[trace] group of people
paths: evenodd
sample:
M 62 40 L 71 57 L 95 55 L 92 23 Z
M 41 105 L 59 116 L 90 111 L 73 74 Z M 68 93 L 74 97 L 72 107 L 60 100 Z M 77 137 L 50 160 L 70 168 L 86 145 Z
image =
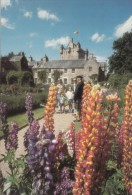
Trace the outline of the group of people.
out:
M 76 79 L 76 86 L 74 92 L 71 87 L 68 87 L 68 88 L 67 92 L 66 89 L 65 89 L 63 84 L 61 80 L 60 79 L 60 83 L 57 85 L 58 89 L 57 102 L 58 107 L 58 111 L 61 112 L 61 113 L 66 111 L 65 108 L 67 105 L 69 110 L 69 112 L 72 113 L 75 111 L 76 111 L 76 120 L 79 121 L 81 120 L 81 106 L 82 100 L 83 88 L 84 84 L 82 76 L 77 76 Z
M 73 101 L 74 93 L 71 87 L 69 87 L 67 91 L 65 90 L 60 91 L 62 92 L 58 92 L 57 99 L 57 103 L 59 111 L 60 112 L 65 112 L 66 111 L 65 108 L 68 104 L 69 110 L 69 112 L 73 112 Z

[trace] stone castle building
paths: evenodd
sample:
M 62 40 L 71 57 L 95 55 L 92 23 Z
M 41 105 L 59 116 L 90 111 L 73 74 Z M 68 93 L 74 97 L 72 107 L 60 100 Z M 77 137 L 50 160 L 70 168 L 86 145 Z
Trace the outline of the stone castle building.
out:
M 67 47 L 66 48 L 62 45 L 61 44 L 60 51 L 60 60 L 55 60 L 49 61 L 48 57 L 46 55 L 39 61 L 34 61 L 31 56 L 29 59 L 28 65 L 31 67 L 32 67 L 34 78 L 34 82 L 37 84 L 42 82 L 39 80 L 38 73 L 40 71 L 45 70 L 49 73 L 48 74 L 47 84 L 53 82 L 52 75 L 55 69 L 63 72 L 63 75 L 62 73 L 61 78 L 64 84 L 73 84 L 73 79 L 78 75 L 82 75 L 84 79 L 84 80 L 89 81 L 91 76 L 96 74 L 97 78 L 101 72 L 102 77 L 101 75 L 102 78 L 104 74 L 105 63 L 102 64 L 102 63 L 97 62 L 97 61 L 93 54 L 89 54 L 88 50 L 84 50 L 81 48 L 81 44 L 78 42 L 77 44 L 73 43 L 73 39 L 71 38 L 69 43 Z

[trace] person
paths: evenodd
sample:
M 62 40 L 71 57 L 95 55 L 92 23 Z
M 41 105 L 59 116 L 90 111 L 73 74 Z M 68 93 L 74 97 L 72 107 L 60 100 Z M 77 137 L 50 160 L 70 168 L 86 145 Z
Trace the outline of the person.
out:
M 61 93 L 59 99 L 59 105 L 60 111 L 61 113 L 65 112 L 65 97 L 63 93 Z
M 76 120 L 79 121 L 81 120 L 81 108 L 82 100 L 83 90 L 84 84 L 82 76 L 80 76 L 80 75 L 76 77 L 76 82 L 77 82 L 74 94 L 74 97 L 75 107 L 77 111 Z
M 73 99 L 74 95 L 71 87 L 69 87 L 68 90 L 65 95 L 66 95 L 68 101 L 69 111 L 71 114 L 73 111 Z
M 57 105 L 59 113 L 60 111 L 60 97 L 61 93 L 65 92 L 64 91 L 64 87 L 63 83 L 61 79 L 58 79 L 57 90 Z

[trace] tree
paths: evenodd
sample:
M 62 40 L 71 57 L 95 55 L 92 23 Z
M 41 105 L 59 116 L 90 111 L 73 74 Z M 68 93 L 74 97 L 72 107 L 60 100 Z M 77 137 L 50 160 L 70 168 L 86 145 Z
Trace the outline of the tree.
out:
M 63 72 L 58 70 L 54 70 L 53 74 L 52 72 L 52 77 L 55 83 L 57 83 L 58 79 L 60 79 L 60 77 L 63 73 Z
M 21 74 L 22 74 L 21 81 L 22 84 L 26 84 L 27 86 L 27 84 L 31 86 L 32 85 L 34 84 L 33 77 L 32 73 L 29 71 L 22 71 Z
M 7 84 L 11 84 L 19 82 L 18 81 L 18 75 L 17 71 L 11 71 L 7 73 L 6 78 Z
M 39 71 L 38 74 L 39 80 L 41 80 L 41 82 L 45 83 L 47 80 L 48 74 L 46 70 L 41 70 L 43 71 Z
M 128 73 L 128 72 L 132 73 L 132 32 L 128 33 L 128 32 L 124 34 L 123 37 L 122 37 L 118 39 L 113 42 L 113 49 L 115 50 L 113 55 L 109 58 L 109 62 L 110 66 L 109 72 L 111 73 L 113 72 L 119 74 L 117 73 L 121 74 Z
M 31 85 L 33 85 L 33 76 L 31 72 L 29 71 L 10 71 L 6 76 L 7 85 L 8 84 L 12 84 L 16 83 L 20 86 L 25 84 L 28 85 L 26 84 Z

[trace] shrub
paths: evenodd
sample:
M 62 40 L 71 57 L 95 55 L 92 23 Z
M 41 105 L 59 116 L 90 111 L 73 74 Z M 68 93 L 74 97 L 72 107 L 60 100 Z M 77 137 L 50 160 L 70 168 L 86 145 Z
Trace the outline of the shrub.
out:
M 25 111 L 25 95 L 8 96 L 3 95 L 0 96 L 0 101 L 7 103 L 8 107 L 8 116 L 20 113 Z M 45 103 L 47 98 L 47 96 L 46 91 L 44 94 L 44 92 L 42 93 L 35 93 L 37 94 L 33 93 L 32 95 L 34 99 L 33 109 L 34 108 L 38 108 L 40 105 L 40 103 Z

